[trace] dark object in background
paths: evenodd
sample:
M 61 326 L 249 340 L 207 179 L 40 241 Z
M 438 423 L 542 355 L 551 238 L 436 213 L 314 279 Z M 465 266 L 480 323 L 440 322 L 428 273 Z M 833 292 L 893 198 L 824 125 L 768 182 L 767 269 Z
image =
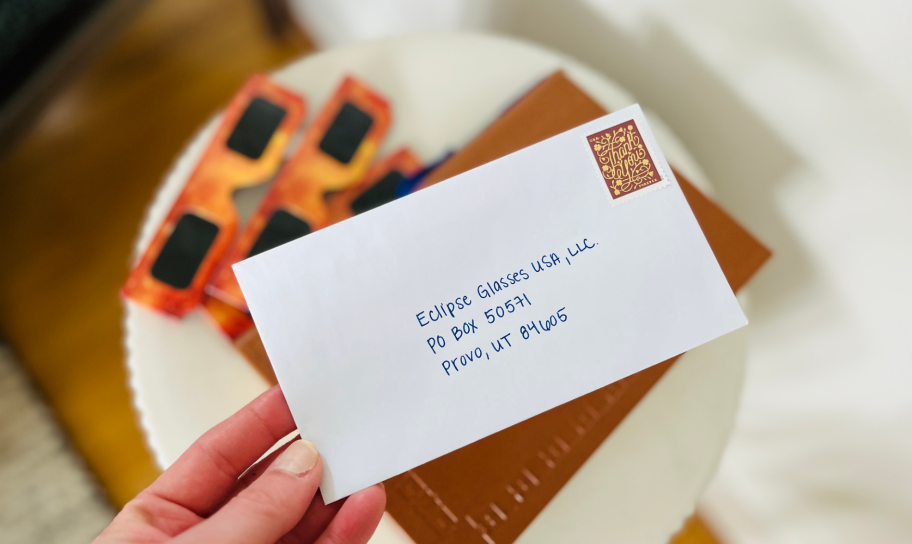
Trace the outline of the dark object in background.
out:
M 121 29 L 144 4 L 146 0 L 1 0 L 0 5 L 0 112 L 0 154 L 8 150 L 60 88 L 84 69 L 105 48 Z
M 180 290 L 189 287 L 199 267 L 209 250 L 217 235 L 219 230 L 218 226 L 196 215 L 188 213 L 182 216 L 159 254 L 151 269 L 151 276 Z
M 282 38 L 293 25 L 287 0 L 258 0 L 267 26 L 271 35 L 275 38 Z
M 350 103 L 345 103 L 342 107 L 321 141 L 319 146 L 322 151 L 344 164 L 348 164 L 352 159 L 359 146 L 373 123 L 371 116 Z
M 119 32 L 147 2 L 147 0 L 0 0 L 0 156 L 10 149 L 60 89 L 84 70 L 113 40 Z M 288 12 L 287 0 L 255 0 L 274 39 L 282 38 L 292 25 Z

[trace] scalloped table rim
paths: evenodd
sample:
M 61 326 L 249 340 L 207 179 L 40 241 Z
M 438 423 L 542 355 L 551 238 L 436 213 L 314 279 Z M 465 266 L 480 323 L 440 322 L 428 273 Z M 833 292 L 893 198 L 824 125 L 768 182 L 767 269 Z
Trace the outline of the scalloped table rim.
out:
M 733 425 L 745 369 L 747 337 L 744 328 L 686 353 L 665 375 L 522 534 L 519 543 L 612 541 L 665 544 L 691 513 L 716 468 Z M 345 73 L 353 73 L 381 90 L 394 106 L 394 124 L 382 152 L 407 143 L 426 161 L 467 142 L 532 85 L 556 69 L 563 69 L 571 79 L 607 109 L 616 110 L 633 103 L 632 97 L 607 78 L 571 58 L 530 43 L 489 35 L 453 34 L 393 38 L 326 51 L 295 62 L 273 73 L 271 77 L 306 96 L 310 118 Z M 168 467 L 198 436 L 264 391 L 268 385 L 198 311 L 178 321 L 124 301 L 124 344 L 132 399 L 148 446 L 160 467 Z M 135 247 L 135 256 L 141 253 L 178 195 L 221 117 L 217 114 L 192 139 L 167 175 L 146 214 Z M 695 161 L 659 118 L 647 111 L 653 130 L 668 160 L 706 193 L 712 190 Z M 371 542 L 377 544 L 412 542 L 390 516 L 385 515 Z M 239 200 L 239 207 L 252 207 L 255 190 Z

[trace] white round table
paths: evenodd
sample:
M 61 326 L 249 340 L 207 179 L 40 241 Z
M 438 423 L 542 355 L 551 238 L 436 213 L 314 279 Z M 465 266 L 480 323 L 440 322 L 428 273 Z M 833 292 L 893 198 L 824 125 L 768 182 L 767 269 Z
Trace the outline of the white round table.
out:
M 589 542 L 666 543 L 688 517 L 713 474 L 731 430 L 738 404 L 746 357 L 746 332 L 742 329 L 685 354 L 635 408 L 520 537 L 519 543 Z M 428 162 L 467 143 L 535 83 L 559 68 L 606 109 L 616 110 L 636 102 L 631 96 L 600 74 L 561 54 L 517 40 L 481 35 L 438 35 L 389 39 L 332 50 L 304 58 L 272 74 L 277 81 L 305 96 L 312 116 L 346 73 L 356 75 L 388 97 L 393 107 L 393 125 L 381 152 L 408 145 Z M 264 391 L 268 385 L 220 333 L 208 324 L 200 311 L 176 321 L 126 300 L 124 320 L 126 360 L 133 400 L 148 446 L 160 467 L 168 467 L 197 437 Z M 188 178 L 218 122 L 217 115 L 192 140 L 169 173 L 149 209 L 136 244 L 136 255 L 146 247 Z M 660 120 L 646 112 L 667 160 L 704 191 L 711 191 L 696 163 Z M 386 515 L 371 543 L 408 543 L 411 539 Z M 251 209 L 263 189 L 247 191 L 239 197 L 239 208 Z

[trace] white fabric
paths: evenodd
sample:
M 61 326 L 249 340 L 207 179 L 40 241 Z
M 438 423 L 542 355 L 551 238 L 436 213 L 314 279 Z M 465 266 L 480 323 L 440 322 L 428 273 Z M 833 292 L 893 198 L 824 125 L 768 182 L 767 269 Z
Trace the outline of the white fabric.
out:
M 753 348 L 739 423 L 718 475 L 704 501 L 703 510 L 729 544 L 912 542 L 912 313 L 912 215 L 908 210 L 912 195 L 906 150 L 912 149 L 912 101 L 907 90 L 912 80 L 912 43 L 906 37 L 912 6 L 896 1 L 775 0 L 750 3 L 719 0 L 654 0 L 634 3 L 627 0 L 521 0 L 489 3 L 478 0 L 431 2 L 424 0 L 298 0 L 296 12 L 319 44 L 329 45 L 400 32 L 486 28 L 511 33 L 563 50 L 601 70 L 634 93 L 641 102 L 661 115 L 691 150 L 714 183 L 719 200 L 775 251 L 775 258 L 751 285 L 755 298 L 750 316 Z

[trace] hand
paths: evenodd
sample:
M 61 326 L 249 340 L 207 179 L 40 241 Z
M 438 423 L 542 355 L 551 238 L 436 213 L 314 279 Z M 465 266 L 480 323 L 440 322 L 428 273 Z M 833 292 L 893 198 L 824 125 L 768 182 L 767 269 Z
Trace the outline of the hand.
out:
M 150 486 L 128 503 L 96 540 L 94 544 L 151 544 L 165 542 L 172 544 L 214 543 L 225 544 L 271 544 L 276 543 L 365 544 L 378 525 L 385 506 L 386 495 L 380 483 L 326 506 L 318 490 L 323 468 L 319 454 L 310 442 L 297 439 L 252 466 L 272 446 L 296 428 L 280 388 L 276 386 L 206 433 Z

